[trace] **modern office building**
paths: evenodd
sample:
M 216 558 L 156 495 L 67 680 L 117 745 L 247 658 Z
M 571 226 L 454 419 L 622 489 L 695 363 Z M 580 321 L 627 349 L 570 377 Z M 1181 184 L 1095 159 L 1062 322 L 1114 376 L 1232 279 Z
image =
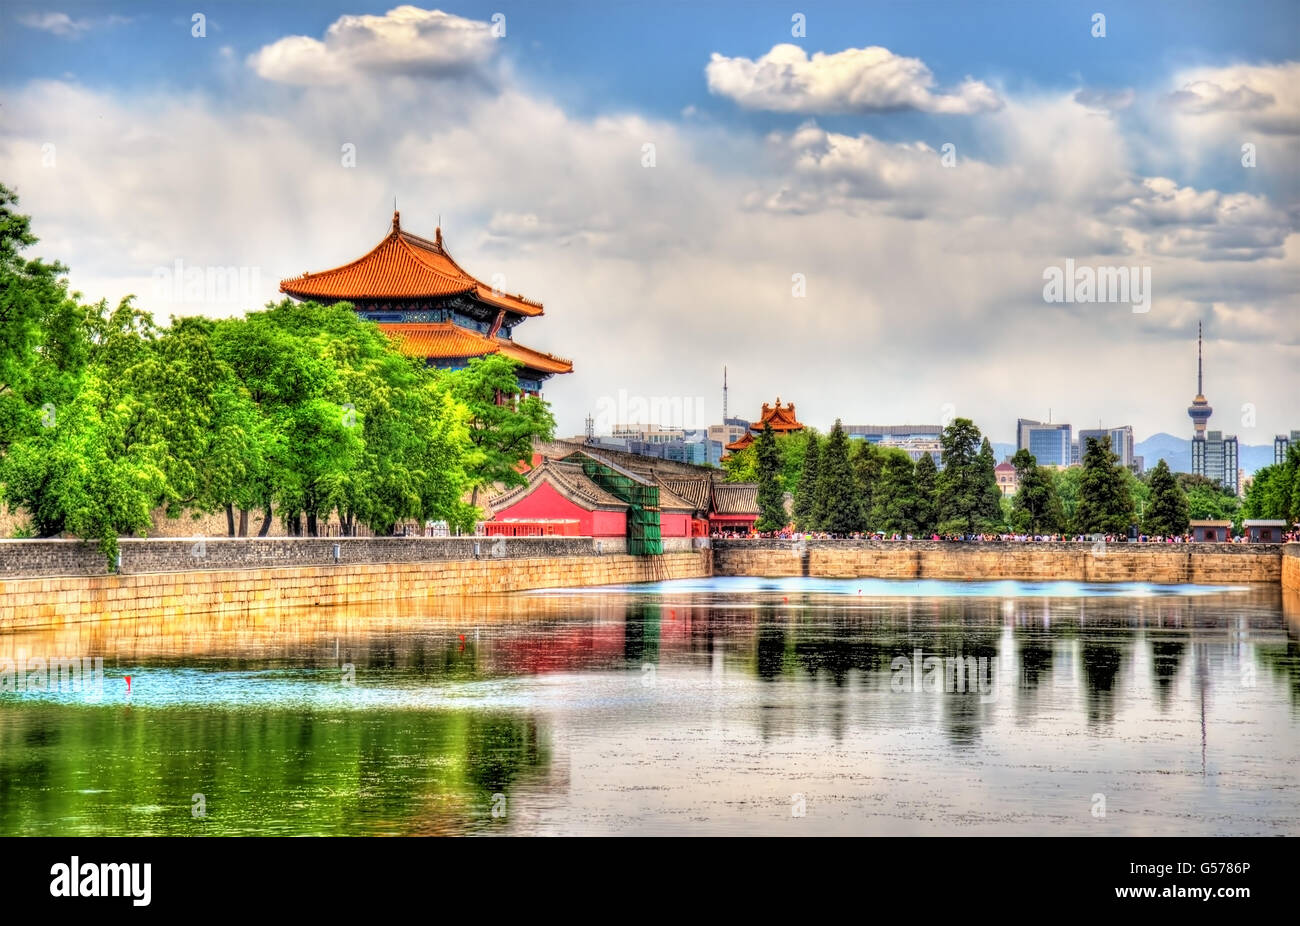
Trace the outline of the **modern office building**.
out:
M 736 441 L 749 432 L 751 424 L 748 420 L 730 417 L 724 417 L 722 424 L 710 425 L 707 430 L 709 440 L 718 442 L 723 446 Z
M 915 463 L 925 454 L 930 454 L 930 458 L 935 461 L 935 466 L 943 470 L 944 466 L 944 445 L 939 441 L 921 437 L 888 437 L 875 445 L 879 447 L 895 447 L 910 456 L 911 462 Z
M 1120 427 L 1110 428 L 1086 429 L 1078 431 L 1078 445 L 1081 454 L 1086 451 L 1086 443 L 1089 438 L 1098 439 L 1105 437 L 1110 437 L 1111 451 L 1117 455 L 1121 464 L 1126 467 L 1131 468 L 1134 460 L 1134 446 L 1133 431 L 1131 426 L 1125 425 Z
M 1194 442 L 1194 448 L 1198 442 L 1202 448 L 1202 471 L 1198 474 L 1210 479 L 1238 495 L 1240 487 L 1238 463 L 1238 438 L 1234 435 L 1225 436 L 1219 431 L 1209 431 L 1203 440 Z
M 849 438 L 863 439 L 876 444 L 892 441 L 939 441 L 944 427 L 940 425 L 920 425 L 904 424 L 902 425 L 848 425 L 843 428 Z
M 1274 444 L 1274 464 L 1280 465 L 1285 462 L 1290 446 L 1296 445 L 1300 445 L 1300 430 L 1293 430 L 1288 434 L 1280 434 L 1275 437 Z
M 1028 419 L 1018 419 L 1016 428 L 1017 436 L 1017 450 L 1026 449 L 1033 455 L 1039 465 L 1066 467 L 1072 463 L 1072 427 L 1068 424 L 1045 423 Z

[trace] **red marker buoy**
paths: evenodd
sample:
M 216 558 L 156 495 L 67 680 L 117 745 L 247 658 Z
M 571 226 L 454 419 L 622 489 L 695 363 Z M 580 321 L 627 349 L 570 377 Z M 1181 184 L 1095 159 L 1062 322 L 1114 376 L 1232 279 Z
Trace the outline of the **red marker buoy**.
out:
M 129 696 L 131 689 L 131 675 L 127 675 L 125 678 L 127 689 L 127 693 Z

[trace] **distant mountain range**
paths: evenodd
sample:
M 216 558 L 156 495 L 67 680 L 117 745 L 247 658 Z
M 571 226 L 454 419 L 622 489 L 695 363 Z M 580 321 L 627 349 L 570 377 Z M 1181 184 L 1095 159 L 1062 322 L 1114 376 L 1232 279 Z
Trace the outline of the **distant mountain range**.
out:
M 1136 443 L 1134 453 L 1144 458 L 1144 464 L 1147 469 L 1153 468 L 1160 459 L 1164 459 L 1174 472 L 1191 472 L 1191 439 L 1178 437 L 1162 432 Z M 1239 466 L 1248 476 L 1263 467 L 1273 463 L 1273 446 L 1271 440 L 1268 444 L 1254 445 L 1239 443 Z M 993 447 L 997 460 L 1006 459 L 1015 453 L 1015 444 L 994 442 Z
M 1144 465 L 1150 470 L 1162 457 L 1173 471 L 1180 472 L 1191 472 L 1191 439 L 1178 437 L 1161 432 L 1135 444 L 1135 454 L 1144 457 Z M 1268 444 L 1254 445 L 1239 443 L 1239 466 L 1248 476 L 1263 467 L 1273 463 L 1274 448 L 1271 440 Z

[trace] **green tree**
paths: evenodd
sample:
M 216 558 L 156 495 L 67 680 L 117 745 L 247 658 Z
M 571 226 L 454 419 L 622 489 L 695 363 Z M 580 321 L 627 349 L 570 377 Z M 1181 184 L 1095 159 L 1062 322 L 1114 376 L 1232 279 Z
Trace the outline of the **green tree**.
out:
M 972 534 L 982 529 L 985 522 L 986 502 L 978 457 L 981 443 L 980 431 L 969 418 L 956 418 L 941 433 L 943 468 L 938 479 L 938 530 L 945 534 Z
M 820 452 L 817 492 L 813 516 L 820 529 L 835 534 L 844 535 L 864 530 L 864 514 L 849 454 L 848 438 L 838 418 Z
M 1247 491 L 1241 511 L 1244 517 L 1254 519 L 1283 519 L 1293 525 L 1300 520 L 1300 444 L 1292 444 L 1283 463 L 1266 466 L 1257 471 Z
M 787 521 L 780 478 L 781 470 L 781 459 L 776 443 L 776 437 L 769 424 L 765 424 L 754 444 L 758 467 L 757 503 L 759 508 L 759 515 L 754 529 L 763 532 L 782 530 Z
M 722 460 L 721 464 L 725 474 L 725 481 L 737 483 L 752 483 L 757 481 L 757 458 L 753 442 L 742 450 L 728 453 Z
M 883 462 L 883 450 L 865 439 L 854 442 L 851 454 L 852 471 L 860 503 L 864 516 L 869 515 L 873 508 L 874 496 L 881 473 Z M 867 525 L 873 529 L 878 529 L 873 525 Z
M 805 531 L 818 530 L 819 526 L 814 519 L 818 481 L 818 472 L 820 448 L 821 441 L 815 433 L 810 433 L 806 442 L 802 473 L 797 487 L 794 493 L 794 520 L 798 528 Z
M 1064 512 L 1050 472 L 1038 466 L 1035 457 L 1026 449 L 1022 448 L 1011 458 L 1016 470 L 1018 487 L 1012 502 L 1010 522 L 1015 530 L 1032 534 L 1053 534 L 1062 530 L 1065 522 Z
M 1170 470 L 1165 460 L 1161 459 L 1151 472 L 1148 481 L 1150 492 L 1150 499 L 1144 510 L 1142 529 L 1145 534 L 1153 536 L 1174 536 L 1186 534 L 1189 527 L 1189 510 L 1187 497 Z
M 1083 455 L 1079 488 L 1079 497 L 1074 516 L 1074 528 L 1078 533 L 1124 534 L 1135 521 L 1134 503 L 1125 475 L 1125 469 L 1110 448 L 1110 440 L 1108 436 L 1099 439 L 1089 438 Z
M 449 374 L 452 381 L 452 395 L 468 409 L 467 421 L 470 440 L 477 452 L 466 468 L 468 484 L 472 492 L 470 504 L 476 506 L 478 493 L 485 486 L 496 483 L 509 487 L 526 484 L 526 479 L 519 470 L 519 463 L 531 460 L 534 440 L 548 440 L 553 437 L 555 422 L 547 404 L 537 397 L 522 395 L 517 379 L 518 363 L 498 353 L 471 359 L 467 367 Z
M 806 428 L 801 431 L 781 433 L 776 434 L 776 445 L 781 459 L 781 483 L 783 490 L 793 496 L 798 492 L 804 468 L 804 462 L 808 447 L 821 437 L 814 428 Z
M 982 441 L 980 451 L 976 459 L 976 481 L 979 502 L 978 515 L 981 531 L 1000 531 L 1003 525 L 1002 506 L 1002 493 L 996 479 L 996 458 L 990 442 L 986 436 Z
M 914 479 L 916 504 L 914 514 L 917 530 L 920 534 L 929 536 L 937 529 L 937 494 L 938 469 L 931 454 L 925 451 L 917 460 L 914 467 Z
M 916 517 L 919 507 L 913 463 L 906 452 L 898 448 L 880 448 L 880 470 L 872 497 L 869 521 L 870 529 L 891 533 L 909 534 L 916 530 Z

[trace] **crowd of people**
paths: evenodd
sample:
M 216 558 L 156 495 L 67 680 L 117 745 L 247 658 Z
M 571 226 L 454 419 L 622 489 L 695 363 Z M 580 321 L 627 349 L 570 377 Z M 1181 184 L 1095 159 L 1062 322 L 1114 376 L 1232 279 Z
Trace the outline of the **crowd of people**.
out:
M 942 534 L 920 535 L 878 532 L 855 533 L 843 535 L 785 529 L 777 532 L 712 532 L 713 539 L 771 539 L 795 541 L 804 540 L 863 540 L 888 542 L 897 541 L 923 541 L 972 543 L 1005 542 L 1152 543 L 1176 544 L 1197 542 L 1190 534 L 1171 536 L 1149 536 L 1142 533 L 1133 538 L 1125 534 L 1052 534 L 1048 535 L 1009 533 Z M 1285 533 L 1282 542 L 1300 542 L 1300 530 Z M 1234 543 L 1247 543 L 1247 537 L 1234 536 L 1223 542 Z

